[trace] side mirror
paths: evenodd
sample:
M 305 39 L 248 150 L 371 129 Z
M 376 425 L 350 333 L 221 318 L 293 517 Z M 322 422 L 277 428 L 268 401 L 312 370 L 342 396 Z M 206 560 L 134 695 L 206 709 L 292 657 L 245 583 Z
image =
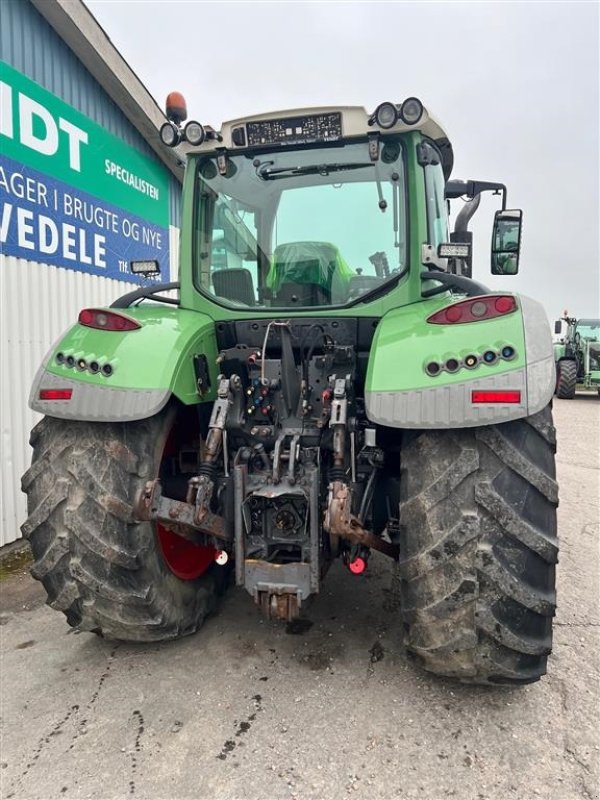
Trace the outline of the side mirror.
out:
M 554 333 L 556 334 L 560 334 L 562 330 L 562 324 L 560 320 L 556 320 L 554 326 Z
M 521 238 L 522 210 L 502 210 L 495 213 L 492 239 L 491 258 L 491 272 L 495 275 L 513 275 L 518 273 Z

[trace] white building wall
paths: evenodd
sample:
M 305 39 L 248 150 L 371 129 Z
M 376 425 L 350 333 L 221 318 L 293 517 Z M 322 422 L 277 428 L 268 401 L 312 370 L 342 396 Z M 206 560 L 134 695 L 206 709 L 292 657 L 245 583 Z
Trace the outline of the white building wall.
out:
M 55 342 L 77 319 L 79 311 L 87 306 L 109 306 L 118 296 L 138 288 L 134 284 L 6 256 L 0 255 L 0 537 L 0 547 L 21 537 L 20 526 L 26 518 L 26 499 L 20 488 L 20 478 L 30 464 L 29 432 L 41 417 L 28 408 L 29 392 L 34 375 L 46 354 Z M 179 230 L 170 226 L 171 263 L 175 266 L 178 262 Z M 174 274 L 162 276 L 164 281 L 177 279 Z
M 166 118 L 81 0 L 21 0 L 13 2 L 0 1 L 0 69 L 4 93 L 10 84 L 13 102 L 1 110 L 13 109 L 13 125 L 0 125 L 0 167 L 6 168 L 0 184 L 0 423 L 0 546 L 20 538 L 20 527 L 26 516 L 25 496 L 20 492 L 20 479 L 30 462 L 29 433 L 37 418 L 28 408 L 29 387 L 40 363 L 59 335 L 74 323 L 81 307 L 109 305 L 116 297 L 136 288 L 134 283 L 121 281 L 113 268 L 108 279 L 74 259 L 61 266 L 62 260 L 43 255 L 39 247 L 29 252 L 15 247 L 14 224 L 18 205 L 37 216 L 40 211 L 52 217 L 59 227 L 62 221 L 86 228 L 89 243 L 93 234 L 106 232 L 64 216 L 55 200 L 54 208 L 27 204 L 18 188 L 10 185 L 10 174 L 21 173 L 46 186 L 49 199 L 55 187 L 59 196 L 88 194 L 122 218 L 137 214 L 138 222 L 153 221 L 162 233 L 169 226 L 171 275 L 164 265 L 163 281 L 175 280 L 178 249 L 179 204 L 182 154 L 160 146 L 156 132 Z M 20 98 L 22 94 L 39 102 L 57 120 L 62 117 L 86 132 L 88 139 L 80 162 L 87 180 L 77 183 L 70 156 L 69 168 L 56 166 L 55 155 L 43 149 L 36 153 L 30 137 L 26 148 L 20 138 Z M 147 160 L 141 175 L 163 187 L 161 201 L 167 201 L 168 213 L 156 216 L 135 202 L 119 200 L 119 193 L 98 190 L 101 174 L 85 158 L 100 153 L 124 166 L 140 165 L 140 158 Z M 152 256 L 120 239 L 112 249 L 125 260 Z M 25 240 L 36 239 L 30 227 L 21 230 Z M 4 202 L 13 206 L 13 216 L 4 213 Z M 36 263 L 45 257 L 55 265 Z M 63 129 L 60 140 L 62 149 L 66 144 Z M 163 258 L 167 261 L 166 248 L 161 247 Z

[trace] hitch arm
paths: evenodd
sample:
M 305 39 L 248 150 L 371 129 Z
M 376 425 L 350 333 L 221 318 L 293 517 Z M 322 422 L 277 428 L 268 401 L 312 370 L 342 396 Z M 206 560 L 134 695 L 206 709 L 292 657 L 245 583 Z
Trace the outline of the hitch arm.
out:
M 328 502 L 323 525 L 331 536 L 337 537 L 378 550 L 396 560 L 398 556 L 398 547 L 386 541 L 364 528 L 360 520 L 351 513 L 352 501 L 352 491 L 344 479 L 344 447 L 347 418 L 346 380 L 342 379 L 335 379 L 330 424 L 333 431 L 333 480 L 330 481 Z
M 398 545 L 389 543 L 363 527 L 357 518 L 350 513 L 352 495 L 350 487 L 342 481 L 334 481 L 330 486 L 329 501 L 324 524 L 325 529 L 333 536 L 337 536 L 356 544 L 360 544 L 379 551 L 395 560 L 398 560 Z
M 167 497 L 162 494 L 162 487 L 159 479 L 147 483 L 134 509 L 134 518 L 139 521 L 159 521 L 163 526 L 172 530 L 178 535 L 197 544 L 204 544 L 206 535 L 226 542 L 232 541 L 233 537 L 231 533 L 227 531 L 224 518 L 209 511 L 205 513 L 200 523 L 195 521 L 196 509 L 194 504 L 178 501 Z

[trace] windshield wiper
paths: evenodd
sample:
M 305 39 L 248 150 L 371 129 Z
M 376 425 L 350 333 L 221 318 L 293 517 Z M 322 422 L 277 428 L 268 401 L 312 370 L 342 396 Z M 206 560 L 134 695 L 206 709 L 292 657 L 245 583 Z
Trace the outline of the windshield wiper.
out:
M 321 164 L 293 167 L 281 167 L 277 168 L 272 166 L 274 162 L 268 161 L 257 165 L 256 170 L 257 176 L 263 180 L 273 180 L 288 177 L 292 177 L 306 175 L 318 175 L 327 176 L 332 173 L 366 168 L 375 166 L 372 162 L 361 163 L 361 162 Z

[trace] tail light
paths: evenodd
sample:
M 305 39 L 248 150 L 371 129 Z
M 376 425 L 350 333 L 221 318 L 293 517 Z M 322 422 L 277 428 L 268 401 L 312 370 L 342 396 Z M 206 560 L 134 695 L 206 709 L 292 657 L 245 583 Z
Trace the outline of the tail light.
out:
M 482 403 L 487 404 L 521 404 L 521 392 L 518 390 L 473 390 L 471 394 L 471 402 L 474 404 Z
M 427 323 L 438 324 L 451 324 L 475 322 L 489 319 L 512 313 L 518 309 L 516 299 L 511 295 L 484 295 L 454 303 L 436 312 L 427 318 Z
M 39 399 L 42 400 L 52 401 L 61 400 L 71 400 L 73 390 L 70 388 L 67 389 L 40 389 L 39 394 Z
M 99 309 L 85 309 L 80 312 L 78 319 L 79 323 L 85 326 L 101 330 L 116 331 L 121 332 L 135 330 L 141 328 L 141 325 L 136 321 L 126 316 L 110 311 Z

